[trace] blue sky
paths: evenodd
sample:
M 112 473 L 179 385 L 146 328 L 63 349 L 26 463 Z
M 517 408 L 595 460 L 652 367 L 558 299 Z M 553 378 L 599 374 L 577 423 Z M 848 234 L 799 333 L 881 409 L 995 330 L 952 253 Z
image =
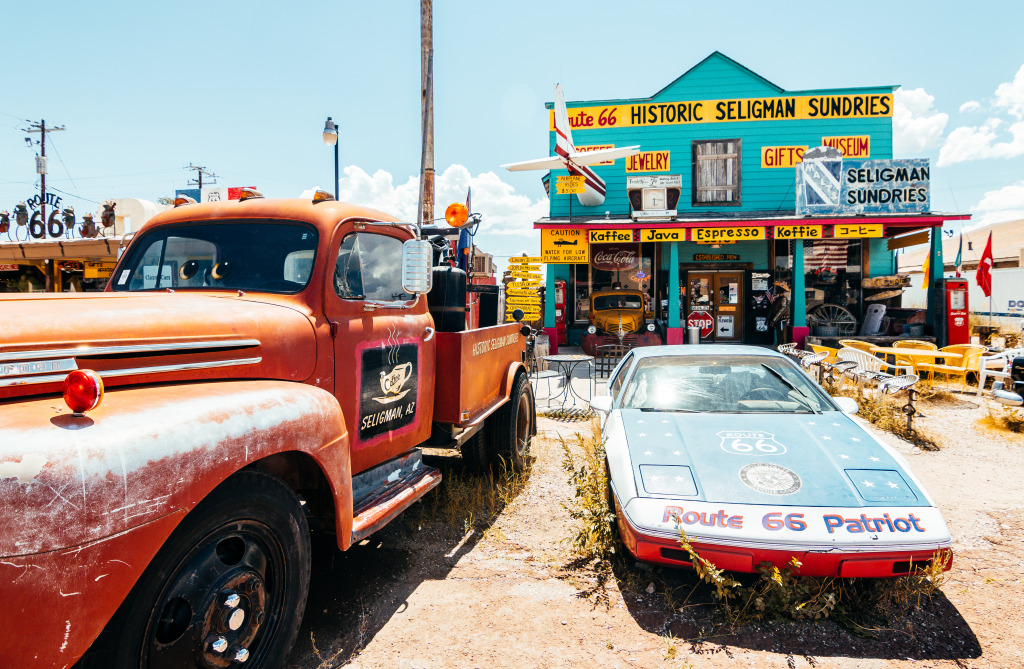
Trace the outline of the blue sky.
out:
M 26 119 L 66 125 L 66 131 L 49 135 L 50 173 L 47 180 L 80 215 L 115 197 L 159 198 L 187 185 L 189 163 L 207 166 L 224 186 L 255 186 L 271 197 L 294 197 L 315 186 L 331 189 L 334 154 L 320 139 L 325 118 L 332 115 L 341 129 L 342 196 L 408 217 L 414 216 L 420 153 L 419 86 L 419 2 L 229 3 L 61 2 L 4 6 L 5 60 L 0 108 L 0 209 L 7 209 L 35 194 L 34 151 L 24 145 Z M 538 173 L 508 173 L 500 164 L 545 156 L 548 144 L 544 105 L 559 81 L 570 100 L 650 96 L 716 49 L 787 90 L 900 84 L 895 122 L 896 156 L 932 159 L 933 210 L 971 212 L 979 223 L 1024 218 L 1024 53 L 1018 35 L 1024 14 L 1023 3 L 779 3 L 603 2 L 555 3 L 526 0 L 504 3 L 434 0 L 435 166 L 439 179 L 438 215 L 472 183 L 475 209 L 486 216 L 478 243 L 499 257 L 540 248 L 531 222 L 548 209 Z

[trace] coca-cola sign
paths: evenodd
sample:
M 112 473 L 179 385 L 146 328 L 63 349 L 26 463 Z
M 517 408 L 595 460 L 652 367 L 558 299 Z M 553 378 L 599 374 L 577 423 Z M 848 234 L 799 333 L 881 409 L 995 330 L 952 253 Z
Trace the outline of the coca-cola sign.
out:
M 628 270 L 638 266 L 639 262 L 639 244 L 603 244 L 599 246 L 592 246 L 592 263 L 595 268 L 607 271 L 613 271 Z

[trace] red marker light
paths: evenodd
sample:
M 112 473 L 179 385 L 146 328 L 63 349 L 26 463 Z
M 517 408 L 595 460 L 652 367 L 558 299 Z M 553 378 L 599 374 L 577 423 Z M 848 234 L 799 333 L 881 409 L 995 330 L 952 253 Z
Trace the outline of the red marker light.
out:
M 101 378 L 95 371 L 87 369 L 81 369 L 70 372 L 63 383 L 63 399 L 75 415 L 81 415 L 96 408 L 101 403 L 104 392 L 104 386 Z

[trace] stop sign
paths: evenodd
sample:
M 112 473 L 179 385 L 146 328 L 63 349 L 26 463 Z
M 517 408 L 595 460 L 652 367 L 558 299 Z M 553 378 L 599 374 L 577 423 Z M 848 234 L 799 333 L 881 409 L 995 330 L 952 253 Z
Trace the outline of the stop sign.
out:
M 694 311 L 688 316 L 687 323 L 687 327 L 699 327 L 700 331 L 701 337 L 707 337 L 712 333 L 714 326 L 714 321 L 710 313 L 701 311 Z

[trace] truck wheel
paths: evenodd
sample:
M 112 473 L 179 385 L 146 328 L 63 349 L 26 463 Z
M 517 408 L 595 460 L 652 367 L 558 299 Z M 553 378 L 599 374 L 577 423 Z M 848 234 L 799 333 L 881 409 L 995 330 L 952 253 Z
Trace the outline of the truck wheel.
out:
M 526 458 L 532 437 L 534 416 L 534 407 L 531 388 L 526 374 L 520 374 L 514 382 L 509 401 L 494 414 L 495 443 L 497 454 L 514 471 L 519 472 L 525 468 Z
M 306 604 L 310 571 L 310 536 L 298 497 L 280 479 L 259 471 L 243 471 L 224 482 L 190 512 L 161 549 L 97 642 L 96 656 L 90 651 L 85 666 L 128 668 L 214 668 L 234 666 L 282 667 L 297 635 Z

